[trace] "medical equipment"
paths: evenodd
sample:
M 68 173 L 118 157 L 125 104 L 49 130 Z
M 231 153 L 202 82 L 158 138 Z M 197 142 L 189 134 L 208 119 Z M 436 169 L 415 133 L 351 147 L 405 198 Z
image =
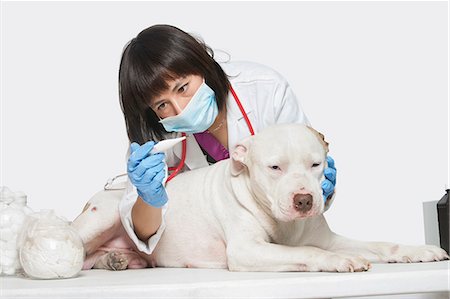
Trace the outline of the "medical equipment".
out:
M 438 216 L 439 227 L 440 243 L 441 247 L 448 253 L 450 253 L 449 249 L 450 245 L 449 236 L 450 216 L 449 195 L 450 189 L 446 189 L 446 193 L 437 204 Z
M 243 116 L 251 134 L 251 135 L 255 135 L 255 133 L 250 121 L 237 95 L 232 87 L 230 85 L 230 90 L 235 100 L 235 101 L 239 108 Z
M 55 215 L 54 210 L 43 210 L 39 212 L 30 214 L 26 218 L 23 229 L 18 238 L 18 242 L 20 261 L 24 271 L 27 275 L 33 278 L 44 279 L 49 279 L 70 278 L 75 276 L 81 271 L 85 255 L 84 247 L 81 238 L 78 234 L 75 229 L 70 226 L 69 222 Z
M 186 139 L 186 137 L 184 136 L 182 137 L 176 138 L 163 140 L 155 144 L 152 150 L 151 149 L 151 154 L 160 153 L 161 153 L 171 148 L 178 143 Z
M 31 213 L 32 211 L 27 205 L 27 196 L 22 192 L 13 192 L 8 187 L 4 186 L 0 188 L 0 241 L 1 245 L 0 256 L 0 274 L 5 275 L 16 275 L 21 269 L 19 258 L 19 253 L 17 245 L 17 238 L 23 226 L 27 214 Z

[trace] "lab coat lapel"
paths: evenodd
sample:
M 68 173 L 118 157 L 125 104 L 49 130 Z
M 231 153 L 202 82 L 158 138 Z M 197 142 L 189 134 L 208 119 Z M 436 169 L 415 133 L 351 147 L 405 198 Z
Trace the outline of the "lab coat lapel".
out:
M 192 135 L 187 135 L 186 156 L 185 165 L 190 169 L 194 169 L 203 167 L 208 166 L 208 162 L 206 160 L 200 147 L 195 139 L 196 138 Z M 181 161 L 182 153 L 182 148 L 181 144 L 174 148 L 174 153 L 177 158 Z

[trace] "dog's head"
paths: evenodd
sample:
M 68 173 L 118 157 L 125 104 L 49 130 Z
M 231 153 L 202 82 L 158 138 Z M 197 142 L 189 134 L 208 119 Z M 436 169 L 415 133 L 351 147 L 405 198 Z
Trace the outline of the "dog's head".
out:
M 258 203 L 271 212 L 275 219 L 282 221 L 287 221 L 314 216 L 323 213 L 325 206 L 323 198 L 321 184 L 324 179 L 324 170 L 327 166 L 326 157 L 328 150 L 328 144 L 324 139 L 323 135 L 311 128 L 300 124 L 286 124 L 270 127 L 240 142 L 234 149 L 231 156 L 231 171 L 233 176 L 243 175 L 248 177 L 250 187 L 254 193 Z

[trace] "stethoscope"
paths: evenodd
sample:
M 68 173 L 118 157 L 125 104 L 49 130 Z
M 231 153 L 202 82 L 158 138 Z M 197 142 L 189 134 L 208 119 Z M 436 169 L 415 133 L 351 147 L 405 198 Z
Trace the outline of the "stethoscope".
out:
M 182 153 L 180 163 L 175 167 L 169 167 L 167 171 L 171 172 L 166 181 L 166 183 L 172 179 L 181 171 L 185 164 L 186 155 L 187 149 L 187 141 L 185 138 L 182 142 Z M 254 130 L 250 121 L 245 111 L 239 98 L 231 85 L 230 86 L 230 90 L 237 105 L 242 114 L 245 121 L 247 125 L 251 135 L 255 135 Z M 114 177 L 108 180 L 104 187 L 104 190 L 120 190 L 126 188 L 118 188 L 112 186 L 115 180 L 120 177 L 128 175 L 126 173 Z M 186 135 L 186 133 L 181 134 L 184 138 Z

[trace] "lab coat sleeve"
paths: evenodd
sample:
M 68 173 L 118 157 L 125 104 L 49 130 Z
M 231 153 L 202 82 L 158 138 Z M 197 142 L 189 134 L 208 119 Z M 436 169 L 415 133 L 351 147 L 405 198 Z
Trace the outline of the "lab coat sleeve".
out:
M 286 80 L 280 76 L 274 90 L 274 94 L 273 96 L 274 102 L 273 109 L 274 115 L 274 119 L 276 124 L 289 123 L 299 123 L 304 124 L 310 126 L 310 123 L 302 108 L 300 102 L 297 98 L 292 89 Z
M 165 214 L 167 210 L 168 204 L 167 202 L 162 208 L 162 221 L 160 226 L 156 233 L 149 238 L 145 243 L 139 239 L 134 231 L 134 228 L 131 215 L 132 208 L 138 197 L 136 188 L 135 188 L 128 179 L 127 183 L 127 187 L 122 199 L 121 200 L 119 206 L 119 211 L 122 224 L 124 228 L 128 235 L 137 247 L 138 250 L 143 252 L 147 254 L 151 254 L 160 240 L 165 228 Z

